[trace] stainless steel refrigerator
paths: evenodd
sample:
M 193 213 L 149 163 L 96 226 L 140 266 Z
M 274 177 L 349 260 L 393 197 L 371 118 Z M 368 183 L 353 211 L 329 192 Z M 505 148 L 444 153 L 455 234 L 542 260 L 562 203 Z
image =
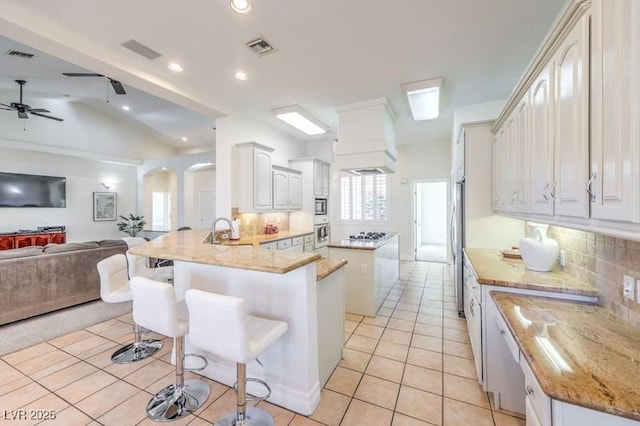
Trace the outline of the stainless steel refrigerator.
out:
M 453 193 L 453 199 L 450 225 L 451 245 L 454 269 L 453 273 L 454 279 L 454 286 L 457 310 L 460 317 L 464 317 L 464 300 L 463 293 L 464 289 L 463 276 L 463 250 L 465 239 L 465 215 L 464 195 L 465 187 L 465 177 L 464 174 L 461 178 L 455 181 L 452 187 Z
M 454 266 L 454 285 L 458 315 L 464 317 L 463 249 L 467 247 L 498 249 L 506 249 L 517 244 L 524 233 L 524 221 L 504 217 L 494 214 L 492 203 L 492 153 L 494 136 L 490 131 L 493 122 L 477 122 L 462 125 L 460 134 L 453 149 L 454 163 L 452 178 L 451 244 Z

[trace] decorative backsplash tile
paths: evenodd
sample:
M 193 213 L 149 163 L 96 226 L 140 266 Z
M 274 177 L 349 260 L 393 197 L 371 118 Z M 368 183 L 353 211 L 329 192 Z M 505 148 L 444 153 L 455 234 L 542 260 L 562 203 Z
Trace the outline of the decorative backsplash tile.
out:
M 548 237 L 557 240 L 561 249 L 566 250 L 567 262 L 564 269 L 579 279 L 596 287 L 600 293 L 603 305 L 609 309 L 618 317 L 640 328 L 640 304 L 623 296 L 623 281 L 624 275 L 629 275 L 636 280 L 640 279 L 640 242 L 621 239 L 583 231 L 554 226 L 550 226 L 547 233 Z
M 285 212 L 248 213 L 238 213 L 237 208 L 232 208 L 232 217 L 236 219 L 240 220 L 240 237 L 247 237 L 256 235 L 265 234 L 265 229 L 267 224 L 273 225 L 277 226 L 279 231 L 285 231 L 289 230 L 289 213 Z

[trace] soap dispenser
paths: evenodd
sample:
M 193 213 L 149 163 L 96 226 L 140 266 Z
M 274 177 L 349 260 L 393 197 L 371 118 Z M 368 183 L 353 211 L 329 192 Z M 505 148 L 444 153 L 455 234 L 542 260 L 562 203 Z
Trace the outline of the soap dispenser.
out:
M 240 238 L 240 234 L 239 230 L 240 222 L 239 220 L 234 218 L 232 222 L 231 223 L 231 235 L 230 239 L 233 240 L 239 240 Z

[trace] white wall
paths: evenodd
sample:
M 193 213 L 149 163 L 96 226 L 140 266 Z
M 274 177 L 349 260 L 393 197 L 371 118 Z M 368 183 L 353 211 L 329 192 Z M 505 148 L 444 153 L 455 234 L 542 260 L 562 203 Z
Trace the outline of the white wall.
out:
M 7 144 L 22 143 L 26 144 L 37 143 L 40 150 L 58 150 L 57 153 L 66 153 L 59 150 L 71 150 L 77 153 L 85 153 L 84 157 L 107 159 L 111 158 L 142 159 L 171 156 L 175 154 L 175 149 L 153 134 L 146 132 L 141 128 L 128 125 L 122 121 L 113 118 L 89 106 L 76 102 L 65 100 L 37 99 L 24 99 L 34 107 L 51 110 L 51 115 L 63 118 L 63 122 L 34 117 L 25 120 L 19 119 L 14 111 L 0 111 L 0 140 Z
M 495 120 L 503 109 L 506 101 L 504 100 L 497 100 L 483 103 L 468 105 L 454 109 L 454 118 L 452 134 L 452 142 L 456 140 L 461 124 L 490 120 Z
M 7 172 L 60 176 L 67 177 L 66 188 L 67 204 L 66 208 L 0 208 L 0 232 L 10 232 L 22 229 L 35 229 L 39 226 L 51 226 L 62 225 L 66 226 L 68 241 L 86 241 L 120 237 L 125 235 L 117 231 L 116 221 L 93 222 L 93 192 L 117 192 L 117 214 L 126 214 L 135 211 L 136 199 L 136 165 L 119 164 L 54 154 L 4 148 L 0 157 L 0 170 Z M 109 178 L 114 183 L 110 189 L 105 189 L 100 183 Z
M 232 146 L 238 143 L 255 142 L 273 148 L 272 159 L 272 164 L 288 167 L 288 159 L 306 157 L 306 148 L 304 142 L 267 126 L 260 122 L 245 116 L 237 114 L 216 120 L 216 215 L 230 218 L 232 206 Z

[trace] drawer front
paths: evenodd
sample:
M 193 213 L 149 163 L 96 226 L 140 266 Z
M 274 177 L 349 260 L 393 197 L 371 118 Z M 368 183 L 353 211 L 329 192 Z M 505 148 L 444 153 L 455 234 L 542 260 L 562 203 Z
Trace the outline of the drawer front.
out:
M 302 236 L 298 237 L 296 237 L 292 238 L 292 246 L 295 246 L 302 245 L 304 240 Z
M 277 249 L 279 250 L 283 250 L 291 247 L 291 239 L 289 238 L 290 239 L 285 239 L 277 241 Z
M 497 314 L 495 317 L 498 330 L 510 351 L 512 356 L 517 363 L 521 362 L 520 361 L 520 354 L 518 346 L 515 340 L 505 322 L 501 315 Z
M 531 407 L 535 412 L 540 424 L 545 425 L 551 425 L 551 399 L 545 394 L 535 378 L 529 366 L 524 357 L 519 361 L 524 374 L 525 382 L 526 401 L 530 403 Z
M 277 248 L 276 242 L 269 242 L 267 243 L 262 243 L 259 245 L 262 247 L 260 248 L 273 250 Z
M 309 235 L 304 235 L 304 243 L 312 243 L 314 242 L 314 238 L 313 234 L 307 234 Z

